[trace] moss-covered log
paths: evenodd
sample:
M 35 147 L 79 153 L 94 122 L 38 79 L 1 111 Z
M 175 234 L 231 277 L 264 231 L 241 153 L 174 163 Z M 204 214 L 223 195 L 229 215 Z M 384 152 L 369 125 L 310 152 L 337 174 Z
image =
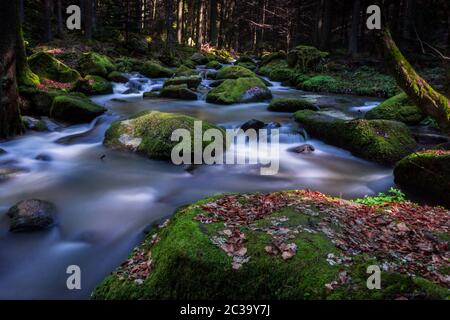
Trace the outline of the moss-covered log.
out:
M 450 133 L 450 103 L 448 98 L 435 90 L 417 73 L 398 48 L 390 33 L 389 29 L 386 28 L 379 33 L 380 42 L 383 49 L 384 57 L 398 84 L 418 107 L 425 113 L 435 119 L 442 130 L 447 133 Z

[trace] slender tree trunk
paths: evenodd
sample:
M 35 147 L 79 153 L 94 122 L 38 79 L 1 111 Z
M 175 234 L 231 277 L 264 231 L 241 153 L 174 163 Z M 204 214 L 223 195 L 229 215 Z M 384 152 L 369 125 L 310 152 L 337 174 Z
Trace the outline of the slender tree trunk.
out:
M 43 38 L 44 42 L 48 42 L 52 40 L 53 39 L 52 30 L 52 25 L 51 21 L 52 17 L 52 0 L 43 0 L 44 20 L 44 29 Z
M 198 49 L 199 47 L 200 49 L 203 44 L 204 40 L 204 32 L 203 28 L 204 22 L 204 0 L 197 0 L 198 2 L 198 11 L 197 30 L 197 40 L 196 42 L 197 44 Z
M 175 35 L 173 27 L 174 19 L 174 12 L 175 8 L 174 4 L 174 0 L 165 0 L 165 7 L 166 13 L 165 11 L 166 21 L 167 42 L 167 44 L 172 45 L 175 41 Z
M 139 33 L 140 33 L 142 28 L 142 1 L 140 0 L 135 0 L 135 12 L 136 16 L 135 20 L 136 26 L 135 24 L 136 32 Z
M 356 56 L 358 53 L 358 39 L 360 22 L 361 2 L 360 0 L 353 0 L 352 20 L 349 38 L 349 46 L 348 51 L 351 56 Z
M 450 103 L 448 98 L 435 90 L 419 75 L 405 58 L 394 41 L 388 29 L 383 29 L 378 35 L 383 51 L 385 61 L 388 65 L 389 70 L 391 70 L 400 88 L 404 90 L 405 92 L 423 112 L 435 119 L 441 129 L 446 133 L 450 133 Z
M 177 39 L 180 44 L 183 42 L 183 26 L 184 6 L 184 0 L 178 0 L 177 19 Z
M 217 0 L 210 0 L 210 38 L 209 40 L 212 46 L 217 46 L 217 37 L 218 39 L 217 30 L 217 18 L 218 14 L 217 7 Z
M 57 24 L 57 32 L 58 36 L 61 36 L 63 32 L 63 24 L 62 5 L 62 0 L 56 0 L 56 6 Z
M 20 27 L 20 22 L 18 1 L 6 1 L 2 3 L 2 10 L 0 10 L 0 27 L 2 31 L 2 35 L 0 38 L 0 139 L 6 138 L 13 135 L 21 133 L 23 129 L 20 114 L 18 102 L 19 98 L 18 94 L 16 73 L 17 67 L 17 45 L 19 41 L 23 41 L 23 39 L 17 39 L 21 36 Z

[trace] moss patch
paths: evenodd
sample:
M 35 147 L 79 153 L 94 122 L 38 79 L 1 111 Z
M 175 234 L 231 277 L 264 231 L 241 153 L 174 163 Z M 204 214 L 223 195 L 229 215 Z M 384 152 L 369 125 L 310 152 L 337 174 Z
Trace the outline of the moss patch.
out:
M 108 57 L 97 53 L 92 52 L 83 55 L 79 62 L 79 67 L 81 72 L 84 76 L 91 75 L 102 76 L 100 77 L 106 78 L 110 72 L 117 70 L 116 69 L 115 65 L 110 61 Z
M 269 111 L 278 112 L 295 112 L 301 110 L 310 110 L 317 111 L 320 109 L 312 103 L 306 100 L 302 99 L 295 99 L 279 98 L 281 99 L 276 99 L 272 100 L 268 108 Z
M 329 53 L 321 51 L 314 47 L 310 46 L 300 45 L 295 48 L 288 53 L 287 58 L 287 62 L 290 67 L 295 69 L 303 73 L 307 73 L 313 71 L 317 71 L 322 69 L 326 58 L 329 56 Z
M 401 93 L 385 101 L 378 106 L 371 110 L 366 113 L 366 119 L 377 119 L 392 120 L 402 122 L 409 125 L 414 125 L 418 124 L 425 119 L 426 115 L 411 101 L 405 93 Z
M 55 118 L 61 120 L 72 123 L 88 122 L 92 120 L 102 114 L 107 110 L 100 106 L 95 104 L 89 100 L 86 96 L 80 93 L 72 93 L 64 95 L 58 96 L 54 98 L 50 112 L 50 116 Z
M 258 73 L 265 76 L 269 77 L 273 81 L 287 81 L 291 79 L 295 75 L 295 71 L 288 67 L 286 60 L 272 60 L 272 61 L 259 68 Z
M 111 83 L 105 79 L 99 76 L 92 75 L 88 75 L 83 79 L 78 80 L 74 86 L 73 91 L 80 92 L 89 95 L 96 95 L 113 93 L 113 88 Z
M 34 54 L 28 58 L 28 63 L 32 71 L 41 78 L 49 79 L 54 81 L 66 83 L 73 82 L 80 78 L 80 74 L 76 71 L 50 55 L 44 52 L 39 52 Z M 33 83 L 37 85 L 35 77 L 29 75 L 27 78 Z
M 416 144 L 415 141 L 411 136 L 409 129 L 403 123 L 385 120 L 358 120 L 346 121 L 308 110 L 295 112 L 295 119 L 303 125 L 310 134 L 319 138 L 326 142 L 351 151 L 355 155 L 373 161 L 384 164 L 393 164 L 405 156 L 415 151 Z
M 176 77 L 166 80 L 164 84 L 164 87 L 184 84 L 188 86 L 189 88 L 193 89 L 197 89 L 197 88 L 200 84 L 202 80 L 203 79 L 199 76 L 184 76 L 180 77 Z
M 187 84 L 183 83 L 184 84 L 172 85 L 165 85 L 161 91 L 160 96 L 164 97 L 171 98 L 186 100 L 197 100 L 197 94 L 189 88 Z
M 140 71 L 143 75 L 148 77 L 151 78 L 158 78 L 171 77 L 174 73 L 173 71 L 169 69 L 154 61 L 149 61 L 144 63 Z
M 227 66 L 222 68 L 217 72 L 216 80 L 217 79 L 231 79 L 246 78 L 250 78 L 257 77 L 255 73 L 248 69 L 240 66 Z
M 222 68 L 222 64 L 216 60 L 211 60 L 213 61 L 208 62 L 208 64 L 206 64 L 206 68 L 210 69 L 214 69 L 218 70 Z
M 427 196 L 446 206 L 450 206 L 450 151 L 438 150 L 431 150 L 412 154 L 406 157 L 397 163 L 394 170 L 395 182 L 405 189 L 412 192 Z
M 206 102 L 221 104 L 226 104 L 241 103 L 262 101 L 267 100 L 272 98 L 272 94 L 261 79 L 257 78 L 240 78 L 238 79 L 230 79 L 225 81 L 218 86 L 212 89 L 208 94 L 206 98 Z
M 172 133 L 177 129 L 187 129 L 191 134 L 191 146 L 194 146 L 194 122 L 199 120 L 189 116 L 153 111 L 144 111 L 127 120 L 122 121 L 118 121 L 112 124 L 105 134 L 104 145 L 115 149 L 132 151 L 143 154 L 150 158 L 167 160 L 171 159 L 171 154 L 172 150 L 179 142 L 171 140 Z M 222 130 L 217 127 L 207 122 L 203 121 L 202 132 L 212 128 Z M 210 144 L 203 141 L 203 148 Z
M 256 219 L 253 223 L 239 226 L 234 232 L 244 236 L 246 262 L 237 270 L 232 267 L 233 258 L 228 255 L 221 243 L 231 232 L 222 220 L 206 224 L 198 221 L 198 216 L 208 216 L 203 206 L 222 200 L 221 196 L 205 199 L 178 211 L 168 224 L 162 229 L 156 229 L 147 236 L 143 244 L 136 248 L 128 260 L 97 287 L 92 295 L 93 299 L 174 299 L 201 300 L 222 299 L 226 300 L 243 299 L 393 299 L 401 296 L 444 299 L 448 296 L 448 290 L 419 277 L 411 278 L 404 274 L 388 272 L 382 274 L 382 290 L 367 290 L 366 281 L 368 277 L 366 270 L 368 265 L 377 264 L 376 258 L 362 255 L 347 258 L 320 227 L 329 216 L 328 212 L 340 209 L 327 200 L 311 199 L 302 192 L 297 193 L 276 193 L 274 197 L 290 195 L 296 199 L 297 206 L 281 208 Z M 269 253 L 266 248 L 273 243 L 273 235 L 266 231 L 272 228 L 283 232 L 287 230 L 294 231 L 289 238 L 290 243 L 296 247 L 296 254 L 288 259 Z M 242 201 L 251 201 L 251 196 L 241 195 Z

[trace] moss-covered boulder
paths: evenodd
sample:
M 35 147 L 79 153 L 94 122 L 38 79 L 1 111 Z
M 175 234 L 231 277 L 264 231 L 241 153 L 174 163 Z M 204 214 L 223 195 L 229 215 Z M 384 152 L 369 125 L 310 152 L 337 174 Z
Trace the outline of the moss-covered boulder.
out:
M 324 75 L 317 75 L 307 79 L 299 85 L 299 89 L 316 92 L 340 92 L 341 84 L 339 80 L 332 76 Z
M 272 98 L 272 93 L 261 79 L 257 78 L 249 78 L 228 79 L 218 86 L 214 88 L 207 94 L 206 101 L 211 103 L 224 104 L 242 103 L 251 102 L 257 102 L 267 100 Z
M 114 71 L 109 74 L 108 75 L 107 79 L 110 81 L 120 83 L 126 83 L 128 82 L 128 78 L 122 73 L 117 71 Z
M 92 75 L 100 76 L 106 78 L 110 72 L 117 70 L 115 66 L 108 57 L 97 53 L 91 52 L 92 53 L 87 53 L 83 55 L 79 62 L 79 67 L 83 76 Z
M 199 74 L 199 72 L 194 69 L 187 66 L 183 64 L 175 70 L 175 75 L 178 76 L 194 76 Z
M 289 81 L 293 77 L 295 73 L 293 69 L 289 68 L 288 64 L 287 64 L 286 60 L 276 59 L 278 60 L 273 60 L 263 66 L 259 68 L 258 73 L 265 76 L 269 77 L 273 81 Z
M 240 66 L 226 66 L 222 68 L 217 72 L 216 79 L 230 79 L 247 78 L 258 77 L 255 73 L 248 69 Z
M 179 142 L 171 140 L 172 133 L 177 129 L 187 129 L 191 134 L 192 141 L 190 141 L 192 147 L 194 144 L 194 122 L 199 120 L 195 118 L 179 114 L 166 113 L 155 111 L 144 111 L 127 120 L 122 121 L 118 121 L 112 124 L 105 134 L 104 144 L 108 147 L 120 150 L 125 150 L 139 153 L 153 159 L 157 159 L 170 160 L 172 150 Z M 202 128 L 203 132 L 213 128 L 223 130 L 205 121 L 202 121 Z M 203 142 L 203 148 L 207 146 L 211 142 Z
M 89 95 L 97 95 L 113 93 L 113 87 L 111 83 L 107 80 L 99 76 L 92 75 L 88 75 L 83 79 L 78 80 L 75 84 L 73 91 L 80 92 Z
M 394 170 L 395 181 L 401 188 L 423 196 L 427 196 L 439 202 L 440 204 L 450 206 L 450 150 L 429 150 L 412 154 L 406 157 L 397 163 Z
M 142 60 L 128 57 L 122 57 L 118 58 L 114 61 L 117 71 L 122 72 L 127 72 L 140 71 L 144 62 Z
M 272 100 L 268 108 L 269 111 L 278 112 L 295 112 L 301 110 L 310 110 L 317 111 L 320 109 L 309 101 L 304 99 L 284 98 L 281 98 Z
M 222 68 L 222 64 L 218 61 L 216 60 L 212 60 L 206 64 L 206 68 L 211 69 L 213 69 L 218 70 Z
M 415 151 L 416 143 L 406 125 L 402 123 L 388 120 L 364 120 L 360 119 L 348 121 L 338 119 L 322 113 L 308 110 L 295 112 L 295 119 L 302 124 L 311 135 L 331 144 L 348 150 L 357 156 L 383 164 L 391 165 L 399 160 Z
M 202 78 L 201 77 L 196 75 L 197 76 L 186 76 L 176 77 L 166 80 L 163 86 L 165 87 L 170 86 L 177 85 L 186 84 L 188 88 L 195 89 L 199 86 L 202 80 Z
M 190 60 L 194 62 L 195 64 L 200 65 L 204 65 L 208 63 L 209 61 L 209 59 L 203 53 L 197 52 L 190 57 Z
M 147 77 L 152 78 L 160 78 L 171 77 L 174 73 L 173 71 L 163 66 L 157 62 L 153 61 L 148 61 L 143 64 L 143 65 L 140 71 L 140 73 Z
M 100 284 L 93 293 L 92 299 L 123 300 L 282 300 L 337 299 L 390 299 L 418 297 L 432 299 L 446 299 L 449 295 L 449 290 L 437 283 L 435 278 L 424 278 L 431 273 L 418 274 L 413 277 L 406 274 L 422 263 L 438 268 L 442 263 L 428 255 L 421 261 L 413 260 L 408 254 L 416 255 L 424 252 L 417 241 L 412 240 L 407 250 L 403 252 L 405 238 L 409 240 L 431 228 L 422 221 L 411 223 L 406 219 L 399 220 L 392 212 L 405 209 L 394 204 L 374 208 L 324 196 L 319 193 L 307 191 L 295 191 L 263 195 L 226 195 L 202 200 L 177 211 L 173 218 L 147 235 L 144 243 L 135 249 L 127 260 Z M 367 288 L 368 269 L 370 265 L 385 265 L 393 266 L 388 272 L 381 272 L 381 290 L 371 290 Z M 399 234 L 398 228 L 412 228 L 414 232 L 402 233 L 402 237 L 391 237 L 387 242 L 384 231 Z M 436 209 L 438 217 L 442 218 L 448 211 Z M 445 245 L 445 240 L 436 240 L 436 245 Z M 437 228 L 445 229 L 442 219 Z M 402 207 L 413 208 L 413 203 Z M 376 223 L 378 218 L 382 223 Z
M 66 65 L 49 54 L 44 52 L 39 52 L 34 54 L 28 58 L 28 63 L 32 71 L 41 78 L 49 79 L 55 81 L 64 83 L 68 83 L 76 81 L 80 78 L 80 74 L 75 70 Z
M 187 84 L 183 83 L 185 84 L 171 85 L 164 86 L 160 93 L 161 98 L 162 97 L 171 98 L 185 100 L 197 100 L 197 95 L 194 91 L 189 88 Z
M 409 98 L 404 92 L 385 101 L 378 106 L 373 109 L 369 111 L 365 114 L 366 119 L 379 119 L 392 120 L 402 122 L 409 125 L 414 125 L 418 124 L 426 118 L 426 116 Z
M 55 96 L 60 95 L 65 93 L 63 91 L 59 91 L 53 90 L 47 91 L 41 90 L 37 88 L 31 87 L 20 87 L 20 94 L 22 98 L 22 102 L 24 99 L 30 103 L 21 103 L 21 110 L 22 114 L 33 115 L 45 116 L 49 116 L 52 103 Z
M 285 52 L 283 51 L 280 51 L 268 54 L 267 54 L 261 57 L 261 61 L 260 66 L 264 66 L 273 61 L 278 60 L 286 60 L 287 56 Z
M 84 95 L 80 93 L 70 93 L 72 94 L 61 95 L 54 98 L 50 112 L 50 116 L 60 120 L 72 123 L 77 123 L 88 122 L 99 116 L 107 110 L 105 108 L 95 104 L 89 99 Z
M 322 69 L 325 60 L 329 55 L 329 53 L 321 51 L 314 47 L 310 46 L 300 45 L 295 48 L 288 53 L 287 58 L 287 62 L 290 68 L 294 68 L 300 72 L 305 73 L 315 71 Z

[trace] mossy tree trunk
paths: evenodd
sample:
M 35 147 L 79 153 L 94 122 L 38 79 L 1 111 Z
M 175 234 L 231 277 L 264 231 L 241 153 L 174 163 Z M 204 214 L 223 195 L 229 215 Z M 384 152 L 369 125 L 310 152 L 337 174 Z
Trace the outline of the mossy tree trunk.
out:
M 0 6 L 0 28 L 2 32 L 0 39 L 0 138 L 4 138 L 21 133 L 23 129 L 18 104 L 19 99 L 16 74 L 18 36 L 20 35 L 19 2 L 15 0 L 13 1 L 4 1 Z
M 388 28 L 383 28 L 378 35 L 383 51 L 384 59 L 396 80 L 398 85 L 414 102 L 424 113 L 434 118 L 442 130 L 447 133 L 450 133 L 450 103 L 448 98 L 431 87 L 413 68 L 403 55 L 393 39 Z

